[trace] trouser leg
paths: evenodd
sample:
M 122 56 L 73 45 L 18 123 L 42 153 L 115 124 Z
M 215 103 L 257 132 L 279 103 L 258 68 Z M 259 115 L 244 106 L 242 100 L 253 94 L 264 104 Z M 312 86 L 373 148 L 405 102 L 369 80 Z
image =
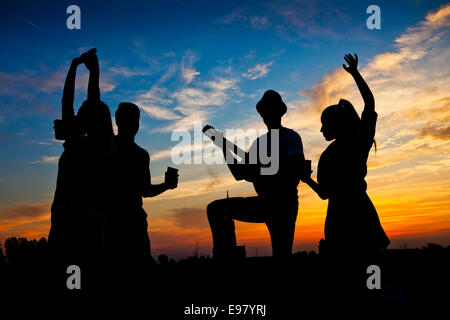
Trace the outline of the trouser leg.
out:
M 295 230 L 295 219 L 290 219 L 276 220 L 270 219 L 266 224 L 268 228 L 271 238 L 272 248 L 274 258 L 285 258 L 291 256 Z
M 236 247 L 236 243 L 235 228 L 234 222 L 230 215 L 226 212 L 227 208 L 221 200 L 216 200 L 208 205 L 207 210 L 207 214 L 212 234 L 214 248 L 213 253 L 214 258 L 225 257 L 229 255 L 234 251 Z
M 253 197 L 241 198 L 233 198 L 217 200 L 209 204 L 207 208 L 208 219 L 212 233 L 214 248 L 214 257 L 218 257 L 222 253 L 231 255 L 235 252 L 236 244 L 235 228 L 233 219 L 246 222 L 255 223 L 267 223 L 271 237 L 274 256 L 287 257 L 291 255 L 295 228 L 295 221 L 297 214 L 297 209 L 281 209 L 278 203 L 271 202 L 258 197 Z M 276 218 L 281 214 L 282 218 Z

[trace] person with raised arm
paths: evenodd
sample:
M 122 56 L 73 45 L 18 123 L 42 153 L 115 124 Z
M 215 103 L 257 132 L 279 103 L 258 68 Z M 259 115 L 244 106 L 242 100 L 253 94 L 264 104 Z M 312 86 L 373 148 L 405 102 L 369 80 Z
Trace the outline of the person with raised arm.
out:
M 321 155 L 318 165 L 317 182 L 312 179 L 310 165 L 305 170 L 303 181 L 307 184 L 323 199 L 328 199 L 328 207 L 324 230 L 325 240 L 321 242 L 322 249 L 333 254 L 343 254 L 348 251 L 355 255 L 369 255 L 387 247 L 390 242 L 381 225 L 375 208 L 366 192 L 367 186 L 365 179 L 367 172 L 367 162 L 370 150 L 374 144 L 374 140 L 377 117 L 374 97 L 370 89 L 358 70 L 358 56 L 347 54 L 344 58 L 348 64 L 342 67 L 354 78 L 364 101 L 364 109 L 360 118 L 354 107 L 349 101 L 341 99 L 338 104 L 327 107 L 322 113 L 321 118 L 322 126 L 321 131 L 325 139 L 332 142 Z
M 62 101 L 62 120 L 55 120 L 55 135 L 58 140 L 64 140 L 64 150 L 59 160 L 56 189 L 51 209 L 51 226 L 48 239 L 54 255 L 63 266 L 68 263 L 88 264 L 97 257 L 103 246 L 104 228 L 103 220 L 111 209 L 108 201 L 111 194 L 111 184 L 113 134 L 111 117 L 108 106 L 100 100 L 99 77 L 98 61 L 95 48 L 72 60 L 65 82 Z M 79 109 L 76 115 L 73 109 L 76 71 L 79 64 L 85 64 L 90 72 L 88 88 L 88 98 Z

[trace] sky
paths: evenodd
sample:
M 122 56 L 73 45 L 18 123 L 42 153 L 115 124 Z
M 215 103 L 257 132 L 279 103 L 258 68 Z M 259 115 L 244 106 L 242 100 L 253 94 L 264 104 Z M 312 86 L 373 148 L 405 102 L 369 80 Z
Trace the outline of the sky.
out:
M 171 153 L 178 143 L 170 138 L 178 130 L 193 130 L 195 120 L 211 124 L 219 129 L 265 129 L 254 107 L 266 89 L 279 91 L 289 108 L 282 124 L 297 131 L 302 137 L 306 159 L 312 159 L 314 172 L 321 152 L 328 146 L 320 132 L 320 114 L 323 109 L 343 98 L 350 100 L 361 113 L 363 104 L 353 80 L 342 68 L 344 53 L 358 53 L 360 70 L 374 93 L 378 118 L 376 139 L 378 150 L 371 152 L 368 163 L 368 193 L 376 207 L 382 224 L 391 241 L 391 248 L 420 247 L 430 242 L 450 246 L 450 127 L 450 2 L 439 1 L 132 1 L 1 1 L 0 38 L 3 47 L 0 51 L 0 241 L 12 235 L 33 238 L 47 237 L 50 226 L 50 208 L 55 188 L 58 159 L 63 150 L 62 143 L 54 139 L 53 120 L 61 117 L 61 98 L 65 76 L 72 59 L 90 48 L 97 47 L 100 64 L 102 100 L 107 103 L 113 116 L 119 102 L 135 102 L 141 109 L 141 127 L 135 141 L 150 153 L 152 182 L 160 183 L 168 165 L 180 169 L 179 188 L 145 200 L 153 256 L 163 253 L 176 258 L 192 255 L 197 245 L 201 254 L 211 254 L 212 241 L 206 217 L 206 207 L 209 202 L 227 196 L 255 196 L 252 184 L 234 181 L 225 164 L 173 164 Z M 316 250 L 323 231 L 327 202 L 319 199 L 305 184 L 299 184 L 299 212 L 293 250 Z M 265 225 L 237 222 L 237 243 L 246 246 L 248 256 L 271 254 L 269 235 Z M 77 72 L 75 108 L 79 107 L 86 97 L 87 71 L 83 65 Z M 368 30 L 366 8 L 372 4 L 379 5 L 381 12 L 381 29 Z M 77 4 L 81 11 L 81 29 L 68 30 L 66 7 Z M 196 153 L 209 146 L 206 139 Z

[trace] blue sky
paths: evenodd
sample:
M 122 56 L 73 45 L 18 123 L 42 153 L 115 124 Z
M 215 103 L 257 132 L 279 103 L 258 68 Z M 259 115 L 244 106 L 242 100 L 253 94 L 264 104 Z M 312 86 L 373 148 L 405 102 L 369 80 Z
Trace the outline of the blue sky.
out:
M 348 52 L 358 52 L 362 66 L 378 55 L 396 50 L 396 39 L 423 20 L 428 12 L 438 10 L 445 2 L 439 1 L 311 1 L 129 1 L 1 1 L 0 38 L 3 46 L 0 54 L 0 210 L 18 204 L 51 202 L 55 184 L 57 158 L 62 151 L 62 144 L 53 140 L 52 120 L 60 118 L 60 103 L 64 78 L 71 60 L 88 48 L 97 47 L 100 61 L 103 99 L 114 113 L 121 101 L 137 102 L 143 109 L 141 115 L 141 129 L 136 141 L 148 150 L 151 156 L 175 146 L 169 139 L 173 128 L 190 128 L 185 122 L 192 119 L 207 121 L 222 129 L 245 126 L 259 121 L 254 106 L 266 89 L 279 90 L 287 104 L 294 107 L 308 100 L 301 91 L 309 89 L 342 64 L 342 56 Z M 81 30 L 67 30 L 66 25 L 66 7 L 76 3 L 81 9 Z M 381 9 L 381 30 L 367 30 L 366 25 L 366 7 L 376 3 Z M 76 107 L 85 99 L 86 70 L 82 66 L 78 72 Z M 194 166 L 184 171 L 181 182 L 210 175 L 204 168 Z M 157 157 L 151 168 L 153 175 L 160 178 L 171 158 Z M 214 167 L 218 174 L 226 173 L 225 166 Z

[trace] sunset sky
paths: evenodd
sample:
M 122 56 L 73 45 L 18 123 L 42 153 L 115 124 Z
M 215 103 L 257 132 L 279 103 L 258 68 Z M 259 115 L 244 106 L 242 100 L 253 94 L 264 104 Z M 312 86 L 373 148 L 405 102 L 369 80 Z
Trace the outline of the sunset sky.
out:
M 212 241 L 206 217 L 206 207 L 209 202 L 227 196 L 255 196 L 253 186 L 246 182 L 236 182 L 224 164 L 173 165 L 170 154 L 177 141 L 171 141 L 172 131 L 179 129 L 192 130 L 194 121 L 209 123 L 222 130 L 229 128 L 263 129 L 264 125 L 254 107 L 266 89 L 279 91 L 289 108 L 282 124 L 296 130 L 302 137 L 306 159 L 312 159 L 314 172 L 321 152 L 328 146 L 320 132 L 320 113 L 327 106 L 343 98 L 350 100 L 361 113 L 363 104 L 353 80 L 342 68 L 344 53 L 358 53 L 361 72 L 374 93 L 378 118 L 376 140 L 378 149 L 369 156 L 368 193 L 377 208 L 382 224 L 392 243 L 390 248 L 419 247 L 431 242 L 450 246 L 450 3 L 442 1 L 151 1 L 31 1 L 1 1 L 0 38 L 3 46 L 0 52 L 0 241 L 10 236 L 33 238 L 47 237 L 50 226 L 50 208 L 55 188 L 58 159 L 63 150 L 61 142 L 54 140 L 53 120 L 61 117 L 61 97 L 65 76 L 72 59 L 91 47 L 97 48 L 100 62 L 102 98 L 113 114 L 121 101 L 135 102 L 141 109 L 141 128 L 135 141 L 150 153 L 152 182 L 161 183 L 167 165 L 180 169 L 179 187 L 155 198 L 145 200 L 153 256 L 164 253 L 176 258 L 192 255 L 197 241 L 200 254 L 211 254 Z M 317 250 L 318 241 L 322 238 L 327 202 L 319 199 L 305 184 L 299 184 L 299 211 L 293 250 Z M 238 244 L 245 244 L 248 256 L 271 254 L 269 234 L 264 224 L 237 223 Z M 366 26 L 367 6 L 377 4 L 381 10 L 381 30 L 369 30 Z M 68 30 L 66 8 L 75 3 L 81 8 L 81 30 Z M 77 73 L 76 109 L 86 98 L 87 71 L 83 65 Z

